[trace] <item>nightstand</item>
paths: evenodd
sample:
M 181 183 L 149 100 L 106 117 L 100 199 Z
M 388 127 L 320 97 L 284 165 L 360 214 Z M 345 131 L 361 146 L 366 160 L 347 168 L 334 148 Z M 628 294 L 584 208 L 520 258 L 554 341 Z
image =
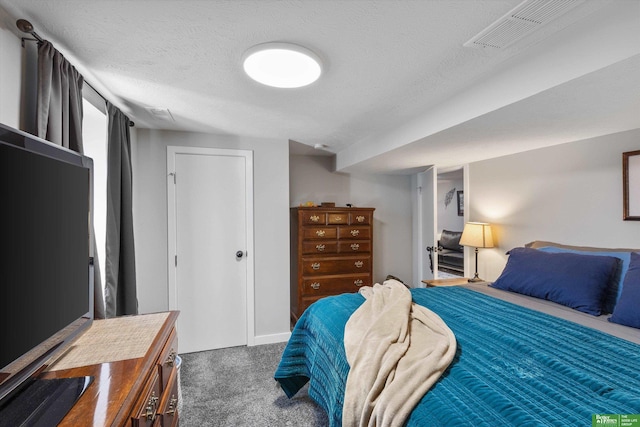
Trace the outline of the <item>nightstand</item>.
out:
M 423 283 L 425 283 L 426 287 L 434 287 L 455 286 L 471 284 L 485 284 L 488 282 L 476 282 L 470 283 L 467 278 L 462 277 L 462 278 L 433 279 L 429 280 L 422 280 Z

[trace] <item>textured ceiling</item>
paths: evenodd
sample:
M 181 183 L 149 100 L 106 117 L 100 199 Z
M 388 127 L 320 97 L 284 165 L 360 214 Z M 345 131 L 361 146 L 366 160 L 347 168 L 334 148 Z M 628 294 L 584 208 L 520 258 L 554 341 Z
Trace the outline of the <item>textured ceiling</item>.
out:
M 461 45 L 519 4 L 522 0 L 338 0 L 170 1 L 60 0 L 43 2 L 39 0 L 0 0 L 0 5 L 13 20 L 23 18 L 31 21 L 39 35 L 49 40 L 71 60 L 93 86 L 128 113 L 139 127 L 195 131 L 291 140 L 310 146 L 324 143 L 330 152 L 367 151 L 368 144 L 380 135 L 388 135 L 438 109 L 440 105 L 480 84 L 527 55 L 532 48 L 566 34 L 567 29 L 612 7 L 613 1 L 589 0 L 533 34 L 503 50 L 466 48 Z M 250 46 L 271 41 L 294 42 L 315 51 L 324 61 L 324 73 L 319 81 L 305 88 L 284 90 L 265 87 L 248 79 L 242 72 L 241 57 Z M 346 166 L 356 164 L 371 165 L 370 171 L 396 171 L 421 166 L 413 164 L 418 149 L 424 164 L 456 162 L 428 156 L 430 149 L 446 146 L 450 153 L 465 149 L 467 162 L 475 160 L 487 153 L 465 139 L 474 129 L 452 129 L 463 124 L 454 122 L 449 131 L 465 137 L 464 142 L 451 137 L 438 139 L 440 132 L 426 133 L 376 150 L 376 159 L 351 154 Z M 497 132 L 492 123 L 507 104 L 517 104 L 512 100 L 485 113 L 486 119 L 475 122 L 476 128 Z M 152 108 L 169 109 L 173 118 L 159 119 L 148 112 Z M 519 143 L 507 150 L 491 150 L 492 156 L 528 148 Z M 387 151 L 393 157 L 394 167 L 384 166 Z M 413 159 L 395 155 L 399 149 L 412 153 Z M 534 117 L 531 126 L 546 126 Z M 635 0 L 616 0 L 620 3 L 640 4 Z M 517 119 L 525 126 L 529 116 Z M 630 67 L 638 76 L 637 62 Z

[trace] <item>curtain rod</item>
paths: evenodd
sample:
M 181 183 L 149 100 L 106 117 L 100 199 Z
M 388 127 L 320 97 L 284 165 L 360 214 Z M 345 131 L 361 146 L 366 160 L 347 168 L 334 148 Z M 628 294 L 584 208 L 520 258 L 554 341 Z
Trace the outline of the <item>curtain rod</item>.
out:
M 40 37 L 35 31 L 33 25 L 28 21 L 24 19 L 20 19 L 16 21 L 16 25 L 19 30 L 25 33 L 27 33 L 34 37 L 34 39 L 22 38 L 23 41 L 36 41 L 39 43 L 43 43 L 45 40 Z M 89 86 L 92 90 L 106 102 L 109 102 L 102 94 L 93 87 L 90 83 L 83 79 L 85 84 Z M 129 126 L 132 127 L 136 124 L 133 121 L 129 120 Z
M 44 39 L 43 39 L 36 33 L 32 24 L 28 21 L 24 19 L 20 19 L 16 21 L 16 25 L 19 30 L 25 33 L 27 33 L 31 35 L 39 42 L 44 42 Z

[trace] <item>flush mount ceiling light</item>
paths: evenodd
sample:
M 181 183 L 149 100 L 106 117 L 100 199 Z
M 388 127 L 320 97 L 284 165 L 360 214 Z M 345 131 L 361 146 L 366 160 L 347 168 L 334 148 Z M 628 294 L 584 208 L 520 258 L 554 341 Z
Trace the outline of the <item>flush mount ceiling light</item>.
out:
M 306 86 L 316 81 L 321 74 L 322 70 L 319 57 L 309 50 L 301 46 L 288 43 L 263 43 L 255 46 L 246 51 L 243 57 L 243 65 L 245 73 L 254 80 L 262 84 L 279 88 L 296 88 Z

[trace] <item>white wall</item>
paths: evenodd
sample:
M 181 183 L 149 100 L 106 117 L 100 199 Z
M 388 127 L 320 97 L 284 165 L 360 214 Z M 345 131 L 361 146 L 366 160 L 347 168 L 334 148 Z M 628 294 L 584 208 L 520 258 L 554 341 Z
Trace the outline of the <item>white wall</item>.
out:
M 478 269 L 481 277 L 488 280 L 496 280 L 506 263 L 505 251 L 534 240 L 545 240 L 574 245 L 640 248 L 640 221 L 622 221 L 622 152 L 640 150 L 640 129 L 628 131 L 502 157 L 470 164 L 470 193 L 469 220 L 491 222 L 498 248 L 480 250 Z
M 464 226 L 464 216 L 458 216 L 457 192 L 464 189 L 462 179 L 441 179 L 439 176 L 437 183 L 437 211 L 438 215 L 437 220 L 437 228 L 439 235 L 443 229 L 454 231 L 462 231 Z M 445 207 L 445 199 L 448 192 L 453 189 L 455 189 L 454 193 L 449 205 Z
M 307 201 L 319 202 L 335 202 L 337 206 L 345 206 L 348 202 L 355 206 L 377 208 L 374 212 L 374 282 L 382 282 L 389 273 L 408 283 L 412 281 L 412 239 L 411 176 L 379 175 L 360 175 L 356 176 L 332 172 L 333 168 L 333 158 L 324 156 L 312 156 L 292 155 L 290 159 L 290 206 L 296 206 Z
M 134 152 L 134 213 L 139 309 L 143 313 L 167 310 L 168 304 L 166 152 L 166 146 L 190 146 L 254 150 L 255 280 L 255 324 L 256 344 L 286 340 L 289 334 L 289 254 L 288 141 L 281 141 L 186 132 L 138 129 Z
M 22 54 L 21 41 L 8 27 L 10 21 L 3 9 L 0 8 L 0 122 L 8 126 L 19 129 L 20 121 L 20 97 L 22 81 Z

